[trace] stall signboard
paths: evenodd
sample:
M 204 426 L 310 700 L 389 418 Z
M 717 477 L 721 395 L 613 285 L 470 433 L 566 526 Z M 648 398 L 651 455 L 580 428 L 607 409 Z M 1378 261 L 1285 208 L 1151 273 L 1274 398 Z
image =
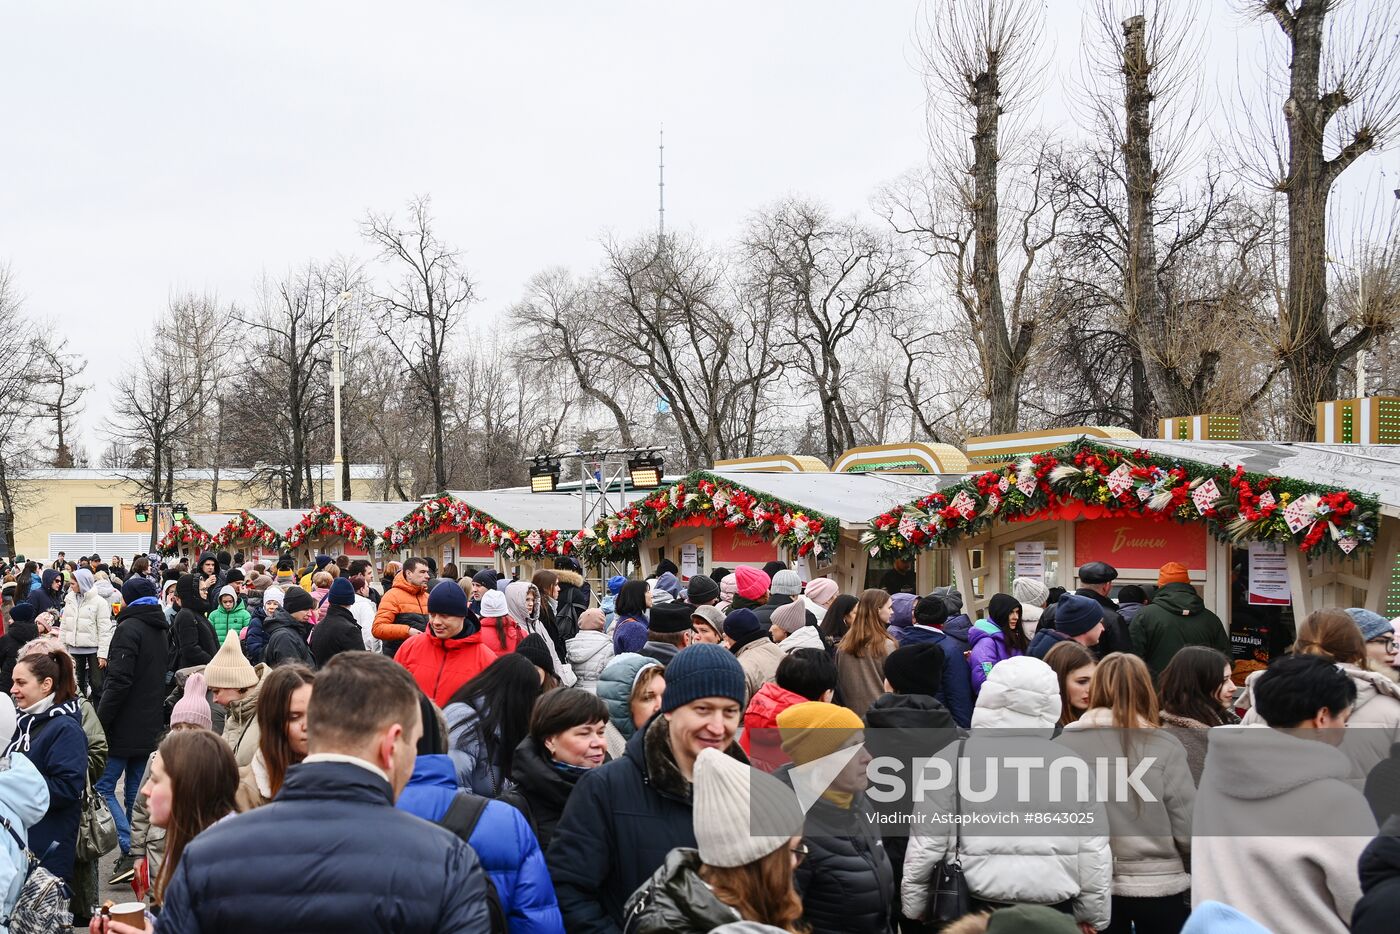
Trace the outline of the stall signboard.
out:
M 1192 571 L 1203 572 L 1207 569 L 1208 538 L 1205 524 L 1198 522 L 1186 523 L 1142 517 L 1110 517 L 1081 520 L 1075 527 L 1075 563 L 1079 566 L 1100 560 L 1117 568 L 1155 569 L 1170 561 L 1179 562 Z
M 687 580 L 700 574 L 699 555 L 699 545 L 693 542 L 680 545 L 681 558 L 679 566 L 681 578 Z
M 739 530 L 720 528 L 715 528 L 712 536 L 713 556 L 712 561 L 718 565 L 737 563 L 765 563 L 777 558 L 777 548 L 773 542 L 750 536 Z
M 1043 582 L 1045 573 L 1045 543 L 1041 541 L 1023 541 L 1014 543 L 1015 557 L 1015 578 L 1026 578 Z
M 1248 547 L 1248 603 L 1252 605 L 1275 606 L 1285 606 L 1291 604 L 1291 594 L 1285 550 L 1282 544 L 1270 542 L 1251 542 Z
M 457 546 L 459 559 L 464 562 L 474 563 L 493 562 L 495 558 L 495 551 L 490 544 L 477 541 L 467 534 L 459 534 Z

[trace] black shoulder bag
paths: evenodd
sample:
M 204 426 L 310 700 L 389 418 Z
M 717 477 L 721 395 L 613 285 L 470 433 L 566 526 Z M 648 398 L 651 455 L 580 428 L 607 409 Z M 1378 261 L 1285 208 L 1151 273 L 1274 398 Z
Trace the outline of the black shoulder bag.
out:
M 957 781 L 958 766 L 965 746 L 965 740 L 960 740 L 954 764 L 954 777 L 955 829 L 953 848 L 936 866 L 931 877 L 927 919 L 931 922 L 948 922 L 966 915 L 970 909 L 970 894 L 960 862 L 961 828 L 961 801 Z

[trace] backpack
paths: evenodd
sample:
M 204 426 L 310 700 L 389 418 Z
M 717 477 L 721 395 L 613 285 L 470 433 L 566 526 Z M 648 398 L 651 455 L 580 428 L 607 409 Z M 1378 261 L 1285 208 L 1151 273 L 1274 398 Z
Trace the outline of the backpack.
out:
M 54 934 L 70 930 L 72 922 L 68 900 L 62 880 L 40 865 L 39 859 L 28 848 L 26 842 L 14 829 L 8 820 L 0 815 L 0 823 L 16 842 L 25 858 L 27 865 L 13 911 L 0 922 L 11 934 Z
M 458 836 L 463 842 L 468 842 L 490 799 L 463 791 L 458 791 L 448 809 L 438 824 Z M 507 916 L 493 881 L 483 866 L 486 884 L 488 912 L 492 934 L 508 934 Z

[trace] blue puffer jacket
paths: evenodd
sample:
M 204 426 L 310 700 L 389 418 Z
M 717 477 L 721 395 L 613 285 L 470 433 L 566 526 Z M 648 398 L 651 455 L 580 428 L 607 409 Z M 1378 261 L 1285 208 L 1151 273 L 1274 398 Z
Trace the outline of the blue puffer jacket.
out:
M 30 849 L 39 856 L 44 867 L 70 884 L 73 878 L 77 834 L 81 815 L 81 797 L 86 787 L 88 763 L 88 739 L 83 729 L 77 700 L 73 699 L 34 718 L 21 715 L 8 751 L 25 755 L 45 779 L 49 795 L 49 807 L 43 818 L 30 828 L 28 839 Z M 49 852 L 52 843 L 58 845 Z
M 468 841 L 491 878 L 513 934 L 561 934 L 564 930 L 552 883 L 538 842 L 523 814 L 502 801 L 489 801 Z M 448 755 L 419 755 L 410 782 L 398 798 L 397 808 L 437 824 L 446 813 L 459 789 L 452 760 Z
M 27 830 L 43 817 L 49 805 L 49 795 L 46 781 L 29 760 L 21 753 L 10 756 L 8 768 L 0 772 L 0 817 L 4 818 L 22 841 L 27 839 Z M 0 916 L 8 917 L 14 908 L 27 868 L 27 862 L 22 847 L 11 835 L 0 828 Z
M 320 761 L 292 766 L 277 797 L 267 805 L 226 820 L 204 831 L 186 847 L 166 892 L 158 931 L 209 934 L 306 934 L 478 932 L 489 930 L 485 875 L 473 849 L 449 832 L 393 807 L 391 786 L 381 777 L 353 763 Z

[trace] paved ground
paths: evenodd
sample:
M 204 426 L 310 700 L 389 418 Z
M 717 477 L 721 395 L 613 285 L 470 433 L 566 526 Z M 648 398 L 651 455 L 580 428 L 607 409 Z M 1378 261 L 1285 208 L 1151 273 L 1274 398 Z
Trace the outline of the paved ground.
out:
M 114 848 L 112 852 L 102 859 L 99 868 L 99 904 L 107 900 L 119 903 L 135 900 L 133 891 L 128 883 L 117 886 L 109 886 L 107 883 L 113 873 L 117 859 L 120 855 L 120 848 Z M 117 792 L 118 801 L 122 801 L 122 790 L 119 784 Z M 87 930 L 85 925 L 79 929 Z

